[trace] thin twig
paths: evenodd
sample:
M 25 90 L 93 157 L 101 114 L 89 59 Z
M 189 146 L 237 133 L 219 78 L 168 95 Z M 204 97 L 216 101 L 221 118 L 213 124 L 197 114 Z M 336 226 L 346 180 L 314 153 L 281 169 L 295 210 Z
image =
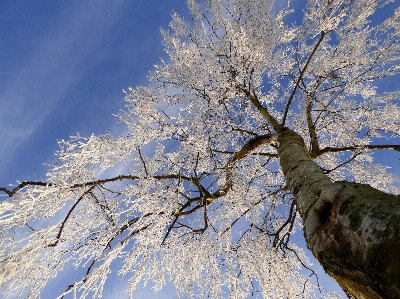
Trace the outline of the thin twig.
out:
M 147 177 L 149 177 L 149 174 L 147 170 L 146 164 L 142 156 L 141 151 L 139 146 L 138 149 L 137 149 L 141 160 L 143 164 L 145 172 Z

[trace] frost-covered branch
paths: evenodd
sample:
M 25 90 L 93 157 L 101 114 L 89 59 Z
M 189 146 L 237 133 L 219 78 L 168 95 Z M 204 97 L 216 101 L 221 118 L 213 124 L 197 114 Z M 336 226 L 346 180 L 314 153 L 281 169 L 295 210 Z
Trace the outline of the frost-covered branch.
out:
M 297 78 L 295 85 L 291 94 L 290 95 L 288 100 L 286 104 L 284 113 L 281 126 L 285 127 L 286 120 L 289 110 L 291 104 L 298 87 L 303 78 L 304 75 L 307 70 L 308 66 L 324 38 L 326 34 L 323 30 L 322 32 L 321 30 L 320 37 L 317 42 L 309 56 L 304 66 L 301 70 L 299 75 Z
M 336 181 L 346 180 L 371 185 L 373 190 L 400 194 L 399 177 L 373 159 L 374 150 L 392 149 L 400 153 L 400 92 L 389 78 L 400 73 L 400 8 L 375 26 L 369 19 L 390 1 L 360 0 L 309 0 L 302 12 L 302 19 L 291 20 L 291 3 L 285 6 L 272 0 L 229 0 L 197 2 L 189 0 L 190 22 L 174 13 L 169 30 L 162 30 L 166 56 L 149 76 L 150 84 L 125 90 L 127 105 L 118 117 L 130 130 L 126 136 L 116 137 L 109 133 L 87 137 L 76 136 L 60 141 L 56 164 L 49 166 L 46 180 L 18 182 L 16 186 L 0 188 L 3 198 L 0 205 L 0 283 L 6 296 L 18 293 L 37 298 L 48 282 L 68 265 L 85 270 L 82 278 L 69 285 L 65 294 L 74 288 L 81 298 L 101 296 L 105 282 L 115 264 L 120 265 L 119 274 L 127 276 L 130 293 L 142 282 L 152 281 L 157 292 L 168 277 L 177 289 L 177 297 L 212 298 L 245 298 L 257 287 L 264 298 L 315 298 L 318 291 L 325 292 L 318 284 L 314 286 L 303 272 L 306 268 L 314 274 L 304 250 L 290 236 L 309 227 L 307 237 L 323 231 L 322 224 L 337 216 Z M 353 224 L 364 228 L 369 222 L 356 220 Z M 352 220 L 341 216 L 345 227 Z M 348 240 L 358 239 L 365 232 L 360 232 Z M 338 298 L 334 293 L 321 297 Z M 392 89 L 381 93 L 385 85 Z M 335 236 L 335 231 L 322 236 Z

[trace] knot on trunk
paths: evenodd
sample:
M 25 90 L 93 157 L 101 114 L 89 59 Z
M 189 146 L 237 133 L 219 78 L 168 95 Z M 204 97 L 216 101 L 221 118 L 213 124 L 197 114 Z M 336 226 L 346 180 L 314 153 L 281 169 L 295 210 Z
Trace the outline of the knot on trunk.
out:
M 304 222 L 305 230 L 305 234 L 306 240 L 311 240 L 312 237 L 319 228 L 326 223 L 329 218 L 333 204 L 338 193 L 339 194 L 343 187 L 344 186 L 336 184 L 332 184 L 325 187 L 320 193 L 318 199 L 305 216 Z
M 311 208 L 304 223 L 308 245 L 327 273 L 334 277 L 349 296 L 353 298 L 374 298 L 385 299 L 400 298 L 400 253 L 398 249 L 400 245 L 400 197 L 387 194 L 367 185 L 348 182 L 337 182 L 330 186 L 323 189 L 315 204 Z

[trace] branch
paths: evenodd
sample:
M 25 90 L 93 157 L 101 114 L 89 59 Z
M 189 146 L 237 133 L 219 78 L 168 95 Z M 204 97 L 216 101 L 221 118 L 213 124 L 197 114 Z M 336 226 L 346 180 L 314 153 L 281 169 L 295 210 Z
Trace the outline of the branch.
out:
M 255 133 L 244 129 L 232 127 L 232 130 L 235 131 L 241 132 L 244 133 L 254 136 L 259 136 Z
M 43 186 L 53 186 L 51 185 L 53 184 L 49 183 L 34 181 L 25 181 L 16 186 L 14 189 L 10 190 L 4 187 L 0 187 L 0 191 L 2 191 L 6 193 L 9 197 L 11 197 L 21 189 L 25 187 L 30 185 Z
M 138 151 L 139 155 L 144 167 L 145 172 L 147 177 L 149 176 L 145 162 L 143 158 L 139 147 L 138 146 Z
M 306 114 L 308 129 L 310 135 L 311 143 L 311 151 L 310 153 L 312 158 L 316 158 L 318 155 L 320 151 L 317 134 L 316 133 L 315 125 L 313 124 L 311 112 L 312 100 L 312 98 L 306 108 Z
M 225 186 L 221 189 L 217 190 L 213 195 L 214 200 L 219 197 L 224 195 L 231 189 L 232 185 L 232 169 L 234 165 L 237 162 L 251 154 L 256 148 L 263 145 L 270 144 L 277 141 L 277 134 L 266 134 L 268 135 L 263 135 L 255 137 L 249 140 L 242 148 L 242 149 L 235 153 L 228 161 L 226 165 L 227 172 L 226 173 L 226 179 Z
M 58 243 L 60 239 L 61 235 L 65 225 L 69 218 L 71 214 L 75 208 L 84 197 L 87 193 L 91 192 L 91 190 L 96 186 L 93 186 L 90 188 L 82 194 L 79 198 L 73 205 L 67 214 L 62 223 L 56 238 L 56 241 L 53 243 L 46 246 L 49 247 L 55 247 Z
M 271 245 L 275 248 L 281 243 L 283 242 L 283 238 L 281 241 L 279 237 L 279 236 L 281 232 L 289 223 L 291 224 L 290 227 L 292 229 L 295 218 L 296 211 L 294 209 L 295 207 L 295 200 L 293 200 L 290 208 L 289 215 L 288 219 L 286 220 L 274 234 L 274 238 L 273 245 Z M 295 213 L 293 216 L 293 210 Z M 279 244 L 278 243 L 279 241 Z
M 165 240 L 167 239 L 169 235 L 172 230 L 172 229 L 177 221 L 179 217 L 179 215 L 176 215 L 172 223 L 168 228 L 166 233 L 161 243 L 161 246 L 164 245 Z
M 88 268 L 85 275 L 79 283 L 85 283 L 87 280 L 89 274 L 92 268 L 97 260 L 97 258 L 95 258 L 91 263 Z M 66 295 L 72 291 L 71 289 L 77 286 L 75 282 L 74 284 L 67 286 L 67 288 L 64 292 L 63 294 L 56 298 L 56 299 L 61 298 L 59 299 L 64 299 L 65 295 Z M 103 251 L 104 253 L 104 250 Z
M 154 180 L 172 179 L 185 180 L 197 186 L 202 196 L 193 198 L 189 198 L 185 196 L 187 198 L 187 202 L 175 212 L 171 213 L 171 216 L 175 217 L 174 222 L 169 228 L 164 238 L 163 243 L 164 243 L 174 224 L 180 216 L 191 214 L 202 207 L 213 202 L 211 198 L 216 197 L 200 184 L 200 179 L 181 175 L 168 174 L 166 175 L 162 175 L 144 178 L 130 175 L 121 175 L 116 177 L 77 184 L 65 187 L 64 185 L 57 185 L 50 183 L 25 181 L 21 183 L 11 191 L 6 188 L 1 188 L 0 191 L 4 192 L 11 197 L 23 188 L 31 185 L 60 187 L 61 188 L 70 189 L 75 189 L 83 187 L 88 188 L 76 201 L 72 206 L 65 217 L 58 232 L 56 241 L 46 246 L 49 247 L 54 247 L 58 245 L 60 239 L 66 223 L 77 206 L 82 200 L 86 194 L 90 193 L 97 186 L 104 187 L 101 185 L 108 183 L 125 180 L 156 179 Z M 155 213 L 149 213 L 144 215 L 134 218 L 120 228 L 110 239 L 106 247 L 110 245 L 111 241 L 121 234 L 139 220 L 154 214 Z M 122 241 L 124 242 L 141 231 L 148 228 L 151 225 L 147 225 L 131 233 Z M 195 202 L 203 202 L 203 204 L 197 205 L 193 208 L 190 209 L 191 204 Z M 159 212 L 158 215 L 166 214 L 164 212 Z M 190 210 L 184 210 L 188 208 Z
M 354 160 L 357 156 L 361 154 L 361 152 L 357 152 L 359 153 L 355 153 L 351 158 L 344 162 L 331 169 L 328 170 L 321 168 L 324 172 L 325 174 L 329 174 L 329 173 L 334 171 L 339 168 L 349 163 Z
M 136 231 L 133 231 L 126 237 L 122 240 L 120 241 L 122 244 L 126 242 L 128 240 L 133 236 L 142 231 L 146 229 L 152 225 L 154 225 L 154 221 L 153 223 L 150 223 L 146 225 L 145 226 L 135 230 Z
M 83 187 L 87 187 L 96 186 L 117 181 L 130 180 L 135 181 L 133 180 L 150 179 L 160 180 L 167 179 L 182 179 L 189 182 L 196 184 L 196 179 L 191 177 L 184 176 L 180 175 L 168 174 L 166 175 L 158 175 L 150 177 L 142 177 L 130 175 L 120 175 L 116 177 L 111 178 L 92 181 L 74 184 L 68 187 L 64 185 L 58 185 L 61 188 L 70 189 L 74 189 Z M 10 190 L 4 187 L 1 187 L 0 190 L 6 193 L 10 197 L 14 196 L 17 192 L 25 187 L 30 186 L 49 186 L 55 187 L 56 185 L 52 183 L 41 182 L 33 181 L 25 181 L 16 186 L 14 189 Z
M 289 109 L 290 106 L 295 94 L 298 87 L 300 83 L 303 78 L 305 71 L 306 71 L 311 60 L 319 46 L 325 36 L 325 32 L 323 30 L 321 33 L 321 36 L 314 48 L 307 61 L 305 65 L 300 73 L 294 88 L 286 105 L 283 120 L 281 126 L 284 127 Z
M 251 152 L 255 150 L 257 147 L 277 142 L 277 135 L 273 134 L 265 134 L 267 135 L 263 135 L 255 137 L 251 139 L 237 152 L 234 155 L 227 163 L 227 167 L 230 167 L 238 161 L 246 157 L 251 154 Z
M 249 155 L 261 156 L 265 156 L 271 158 L 277 158 L 279 157 L 278 154 L 268 153 L 264 153 L 258 152 L 260 153 L 250 153 Z M 226 154 L 235 154 L 235 155 L 239 152 L 227 151 L 211 150 L 212 151 L 217 153 Z
M 232 229 L 233 226 L 251 210 L 251 208 L 249 208 L 245 211 L 232 222 L 230 226 L 226 227 L 225 230 L 219 235 L 221 236 L 231 229 Z M 251 204 L 254 206 L 255 206 L 262 202 L 264 200 L 260 200 L 254 203 Z
M 336 152 L 351 151 L 363 149 L 381 150 L 384 149 L 392 149 L 400 152 L 400 145 L 390 145 L 386 144 L 388 145 L 365 145 L 341 147 L 336 148 L 332 147 L 326 147 L 321 150 L 319 155 L 321 155 L 330 152 Z
M 239 90 L 243 92 L 250 101 L 256 108 L 266 119 L 272 126 L 273 128 L 276 132 L 280 132 L 282 127 L 276 120 L 269 112 L 267 108 L 266 108 L 260 103 L 255 94 L 251 94 L 251 92 L 247 90 L 242 87 L 238 87 Z
M 314 276 L 316 277 L 318 289 L 320 290 L 321 293 L 321 286 L 320 288 L 319 278 L 318 276 L 313 269 L 312 269 L 305 264 L 298 255 L 297 251 L 287 246 L 286 245 L 286 249 L 293 253 L 304 268 L 311 272 L 310 276 L 308 277 Z M 307 279 L 304 284 L 303 287 L 303 291 L 304 293 L 305 286 L 308 281 L 308 279 Z
M 72 288 L 79 284 L 85 283 L 87 281 L 88 277 L 89 274 L 94 265 L 99 259 L 100 255 L 93 259 L 93 260 L 87 269 L 86 273 L 80 281 L 68 286 L 66 290 L 63 294 L 56 298 L 57 299 L 64 299 L 65 295 L 66 295 L 72 291 Z M 151 213 L 145 214 L 147 215 L 137 217 L 133 219 L 127 224 L 120 228 L 120 229 L 109 241 L 102 251 L 101 253 L 102 255 L 107 248 L 111 248 L 110 243 L 119 235 L 123 232 L 128 228 L 130 227 L 130 225 L 136 222 L 141 218 L 147 217 L 148 216 L 153 214 Z M 130 233 L 129 235 L 119 242 L 123 243 L 125 242 L 135 234 L 136 234 L 146 229 L 154 223 L 151 223 L 147 225 Z

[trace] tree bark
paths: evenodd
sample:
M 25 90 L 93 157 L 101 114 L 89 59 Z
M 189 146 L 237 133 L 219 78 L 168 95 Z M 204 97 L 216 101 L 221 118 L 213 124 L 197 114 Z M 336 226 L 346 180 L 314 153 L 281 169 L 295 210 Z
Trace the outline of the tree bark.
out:
M 392 298 L 400 298 L 400 197 L 384 193 L 367 185 L 349 182 L 332 182 L 311 159 L 301 136 L 289 129 L 285 129 L 278 139 L 280 143 L 279 148 L 280 163 L 288 185 L 295 200 L 304 224 L 304 233 L 307 245 L 327 273 L 336 280 L 348 296 L 359 299 Z

